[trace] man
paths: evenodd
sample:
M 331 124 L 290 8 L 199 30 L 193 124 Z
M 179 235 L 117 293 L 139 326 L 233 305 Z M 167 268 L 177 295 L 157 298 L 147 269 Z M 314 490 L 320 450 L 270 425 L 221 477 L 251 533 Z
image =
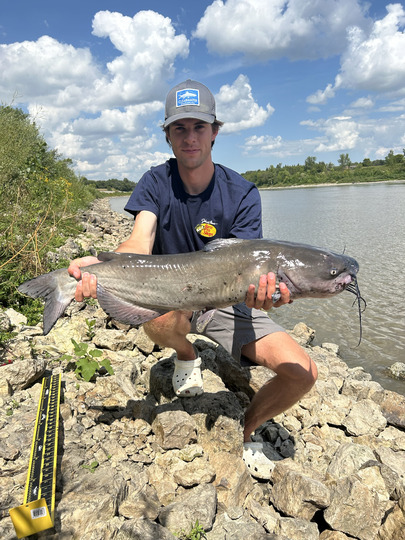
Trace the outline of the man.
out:
M 222 123 L 216 119 L 215 100 L 209 89 L 199 82 L 188 80 L 171 89 L 166 99 L 164 132 L 176 158 L 146 172 L 137 185 L 125 208 L 136 217 L 131 236 L 118 247 L 117 251 L 149 254 L 189 252 L 202 249 L 207 242 L 215 238 L 260 238 L 262 234 L 260 194 L 255 186 L 230 169 L 213 163 L 211 150 Z M 173 348 L 176 352 L 173 388 L 178 397 L 192 397 L 203 392 L 199 354 L 186 336 L 191 332 L 206 335 L 223 346 L 238 361 L 263 365 L 277 374 L 257 392 L 246 411 L 244 434 L 244 460 L 254 476 L 269 479 L 273 465 L 265 456 L 261 444 L 251 442 L 251 435 L 258 426 L 292 406 L 314 385 L 317 375 L 316 366 L 302 348 L 264 313 L 273 306 L 272 295 L 276 290 L 275 274 L 262 275 L 256 291 L 255 284 L 249 286 L 245 303 L 221 310 L 212 310 L 205 313 L 195 313 L 180 311 L 170 312 L 145 324 L 144 329 L 151 339 L 159 345 Z M 75 299 L 80 301 L 89 296 L 96 297 L 96 277 L 85 272 L 78 284 Z M 80 280 L 81 267 L 97 262 L 93 257 L 85 257 L 70 263 L 69 272 Z M 289 291 L 284 283 L 279 283 L 281 297 L 274 307 L 290 302 Z

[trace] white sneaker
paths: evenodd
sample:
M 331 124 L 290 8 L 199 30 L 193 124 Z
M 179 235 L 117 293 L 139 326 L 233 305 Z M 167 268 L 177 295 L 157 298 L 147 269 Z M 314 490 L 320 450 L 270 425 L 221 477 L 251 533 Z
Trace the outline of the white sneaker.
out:
M 272 461 L 264 454 L 262 442 L 244 442 L 243 457 L 244 461 L 249 470 L 250 474 L 256 478 L 261 479 L 269 480 L 275 467 L 275 463 Z
M 176 358 L 174 362 L 175 363 L 175 367 L 172 379 L 173 388 L 176 395 L 180 397 L 191 397 L 199 395 L 203 393 L 203 385 L 201 371 L 200 367 L 201 363 L 201 358 L 197 357 L 195 360 L 183 361 L 179 360 Z

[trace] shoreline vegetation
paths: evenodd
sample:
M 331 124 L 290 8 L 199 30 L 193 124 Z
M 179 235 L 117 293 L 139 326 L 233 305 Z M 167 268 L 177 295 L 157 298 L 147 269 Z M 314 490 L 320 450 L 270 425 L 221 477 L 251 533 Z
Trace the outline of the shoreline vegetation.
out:
M 290 189 L 311 188 L 324 187 L 347 186 L 360 185 L 383 184 L 398 184 L 405 183 L 405 174 L 403 179 L 381 180 L 370 181 L 352 182 L 330 183 L 323 183 L 307 184 L 284 186 L 277 186 L 259 187 L 259 191 L 277 190 L 282 189 Z

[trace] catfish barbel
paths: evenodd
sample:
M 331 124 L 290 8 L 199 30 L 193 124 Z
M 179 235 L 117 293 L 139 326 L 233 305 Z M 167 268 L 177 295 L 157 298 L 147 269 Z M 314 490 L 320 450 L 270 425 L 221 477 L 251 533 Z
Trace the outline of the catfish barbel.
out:
M 169 255 L 146 255 L 114 252 L 102 253 L 98 256 L 102 262 L 82 268 L 97 277 L 97 299 L 103 310 L 117 321 L 135 326 L 142 324 L 167 312 L 175 310 L 197 311 L 207 308 L 219 308 L 233 305 L 244 301 L 250 283 L 257 284 L 261 275 L 273 271 L 278 281 L 287 284 L 291 299 L 310 297 L 329 297 L 346 290 L 356 294 L 360 312 L 361 297 L 356 278 L 359 266 L 356 260 L 346 255 L 304 244 L 265 239 L 244 240 L 240 239 L 218 239 L 207 244 L 203 250 L 189 253 Z M 37 277 L 20 285 L 17 290 L 34 298 L 42 297 L 45 301 L 43 325 L 44 336 L 48 333 L 74 298 L 77 281 L 64 268 Z

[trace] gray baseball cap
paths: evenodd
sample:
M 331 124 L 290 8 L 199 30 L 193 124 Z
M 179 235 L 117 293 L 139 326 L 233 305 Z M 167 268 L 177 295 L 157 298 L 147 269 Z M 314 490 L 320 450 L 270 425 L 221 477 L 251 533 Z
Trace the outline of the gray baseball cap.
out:
M 173 87 L 169 92 L 166 99 L 164 128 L 176 121 L 185 118 L 195 118 L 212 124 L 216 119 L 216 115 L 215 100 L 213 95 L 207 87 L 201 83 L 189 79 Z

